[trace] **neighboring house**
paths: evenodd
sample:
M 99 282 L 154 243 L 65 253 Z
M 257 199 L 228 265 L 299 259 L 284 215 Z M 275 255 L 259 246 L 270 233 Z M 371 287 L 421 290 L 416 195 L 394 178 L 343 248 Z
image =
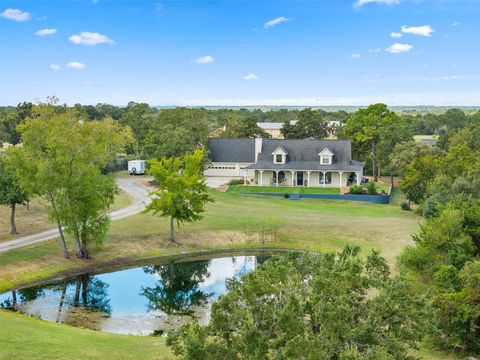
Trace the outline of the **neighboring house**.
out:
M 230 139 L 221 138 L 217 139 L 210 139 L 208 147 L 211 164 L 205 172 L 207 176 L 241 177 L 260 186 L 297 186 L 320 187 L 343 187 L 353 184 L 360 184 L 363 176 L 363 163 L 351 159 L 351 142 L 346 140 L 289 139 Z
M 283 138 L 282 130 L 283 126 L 283 123 L 273 122 L 257 122 L 257 126 L 270 135 L 273 139 L 279 139 Z M 341 126 L 341 122 L 336 120 L 328 121 L 328 127 L 332 130 L 329 137 L 335 137 L 336 133 L 336 129 L 337 129 Z M 291 120 L 289 125 L 296 125 L 299 120 Z
M 424 144 L 428 146 L 435 146 L 438 140 L 438 135 L 415 135 L 414 137 L 414 141 L 417 142 Z
M 283 123 L 273 122 L 257 122 L 257 126 L 267 133 L 273 138 L 283 138 L 282 130 L 283 126 Z M 298 120 L 291 120 L 289 125 L 296 125 L 297 121 Z

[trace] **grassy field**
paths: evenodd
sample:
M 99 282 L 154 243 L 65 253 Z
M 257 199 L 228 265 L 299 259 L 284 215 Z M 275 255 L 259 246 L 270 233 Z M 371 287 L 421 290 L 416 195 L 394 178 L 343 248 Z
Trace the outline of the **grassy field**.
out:
M 263 247 L 297 248 L 319 251 L 337 250 L 347 243 L 359 244 L 365 253 L 374 248 L 379 249 L 394 269 L 395 259 L 405 245 L 412 244 L 411 234 L 418 230 L 419 218 L 412 212 L 402 211 L 398 205 L 381 205 L 343 201 L 311 200 L 292 201 L 287 199 L 249 196 L 232 193 L 222 193 L 213 190 L 209 192 L 216 202 L 209 204 L 202 221 L 181 227 L 177 233 L 177 244 L 168 244 L 168 224 L 166 220 L 154 218 L 148 214 L 138 214 L 112 223 L 108 238 L 103 246 L 92 251 L 92 259 L 87 261 L 75 259 L 66 260 L 62 258 L 58 242 L 54 240 L 0 254 L 0 292 L 43 279 L 52 279 L 87 270 L 98 270 L 108 266 L 126 264 L 131 260 L 160 256 L 182 254 L 204 250 Z M 139 337 L 114 335 L 45 322 L 20 315 L 0 311 L 0 322 L 9 335 L 0 348 L 0 358 L 59 359 L 83 358 L 122 359 L 138 358 L 151 359 L 169 358 L 171 354 L 166 350 L 163 338 Z M 254 237 L 245 238 L 239 220 L 242 216 L 260 219 L 267 216 L 281 218 L 284 223 L 277 242 L 262 243 Z M 457 360 L 455 356 L 430 350 L 425 347 L 417 354 L 424 359 Z
M 170 350 L 165 344 L 165 339 L 161 337 L 141 337 L 111 334 L 54 323 L 39 320 L 11 312 L 0 310 L 0 320 L 3 330 L 9 329 L 1 338 L 0 359 L 49 359 L 63 360 L 68 359 L 114 359 L 118 360 L 141 359 L 150 360 L 170 359 L 174 358 Z
M 6 206 L 0 206 L 0 242 L 11 240 L 21 237 L 26 236 L 50 229 L 56 227 L 49 219 L 45 207 L 39 199 L 33 199 L 30 203 L 30 210 L 27 210 L 26 206 L 17 206 L 16 213 L 16 223 L 19 234 L 15 235 L 9 234 L 10 228 L 10 208 Z M 132 202 L 132 198 L 126 193 L 121 190 L 111 208 L 112 211 L 114 211 L 127 206 Z
M 155 218 L 148 214 L 138 214 L 112 223 L 108 237 L 103 246 L 92 250 L 92 259 L 87 261 L 74 259 L 66 260 L 61 257 L 58 240 L 53 240 L 0 254 L 0 292 L 35 280 L 54 277 L 70 272 L 85 269 L 95 269 L 106 264 L 118 264 L 128 260 L 214 249 L 271 246 L 287 248 L 298 248 L 319 251 L 338 250 L 348 243 L 353 243 L 362 247 L 364 254 L 373 248 L 379 249 L 393 267 L 396 257 L 404 246 L 413 243 L 410 235 L 418 229 L 418 218 L 411 212 L 402 211 L 398 206 L 327 200 L 308 200 L 292 201 L 287 199 L 250 196 L 231 193 L 221 193 L 212 189 L 211 194 L 215 202 L 208 205 L 203 219 L 195 223 L 181 226 L 177 233 L 178 244 L 172 245 L 168 243 L 168 224 L 166 220 Z M 275 217 L 284 222 L 277 241 L 263 244 L 256 238 L 245 238 L 239 218 L 248 217 L 258 219 Z
M 239 193 L 243 192 L 258 193 L 270 193 L 293 194 L 340 194 L 340 190 L 337 188 L 319 188 L 299 187 L 295 187 L 281 186 L 277 187 L 271 186 L 270 187 L 264 186 L 255 186 L 237 185 L 233 185 L 228 187 L 228 193 Z

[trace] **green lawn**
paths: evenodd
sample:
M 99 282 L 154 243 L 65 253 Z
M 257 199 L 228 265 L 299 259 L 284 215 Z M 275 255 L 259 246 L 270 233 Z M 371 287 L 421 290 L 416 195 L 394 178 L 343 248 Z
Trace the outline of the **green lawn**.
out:
M 231 185 L 228 189 L 228 193 L 240 193 L 244 192 L 257 193 L 270 193 L 293 194 L 340 194 L 340 190 L 337 188 L 324 188 L 302 187 L 295 187 L 281 186 L 277 187 L 271 186 L 259 186 L 237 185 Z
M 113 359 L 118 360 L 137 359 L 154 360 L 174 358 L 170 350 L 165 344 L 165 339 L 161 337 L 142 337 L 110 334 L 91 330 L 73 327 L 66 325 L 48 322 L 0 309 L 0 321 L 3 332 L 1 337 L 0 354 L 0 359 L 23 359 L 38 360 L 43 359 L 48 360 L 53 359 L 57 360 L 70 359 Z

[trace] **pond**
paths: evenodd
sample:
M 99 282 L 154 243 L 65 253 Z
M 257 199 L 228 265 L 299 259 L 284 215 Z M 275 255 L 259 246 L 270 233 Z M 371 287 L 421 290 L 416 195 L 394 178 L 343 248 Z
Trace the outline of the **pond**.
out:
M 202 324 L 207 324 L 210 318 L 210 307 L 212 302 L 226 292 L 226 280 L 254 270 L 256 266 L 269 258 L 268 253 L 260 256 L 239 255 L 197 260 L 189 260 L 184 258 L 179 262 L 161 262 L 100 274 L 84 274 L 58 282 L 45 285 L 21 289 L 0 295 L 0 307 L 11 309 L 49 321 L 58 322 L 114 333 L 141 335 L 161 335 L 195 318 Z

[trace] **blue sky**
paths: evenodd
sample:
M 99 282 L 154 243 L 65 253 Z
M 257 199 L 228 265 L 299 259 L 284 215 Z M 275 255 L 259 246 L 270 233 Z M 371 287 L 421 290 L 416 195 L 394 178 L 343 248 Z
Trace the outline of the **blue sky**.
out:
M 122 105 L 131 100 L 159 105 L 361 105 L 381 101 L 393 105 L 480 105 L 480 1 L 416 0 L 366 0 L 273 2 L 223 1 L 90 1 L 1 1 L 0 6 L 0 103 L 12 105 L 24 100 L 35 101 L 50 95 L 58 96 L 62 102 L 92 104 L 105 102 Z

